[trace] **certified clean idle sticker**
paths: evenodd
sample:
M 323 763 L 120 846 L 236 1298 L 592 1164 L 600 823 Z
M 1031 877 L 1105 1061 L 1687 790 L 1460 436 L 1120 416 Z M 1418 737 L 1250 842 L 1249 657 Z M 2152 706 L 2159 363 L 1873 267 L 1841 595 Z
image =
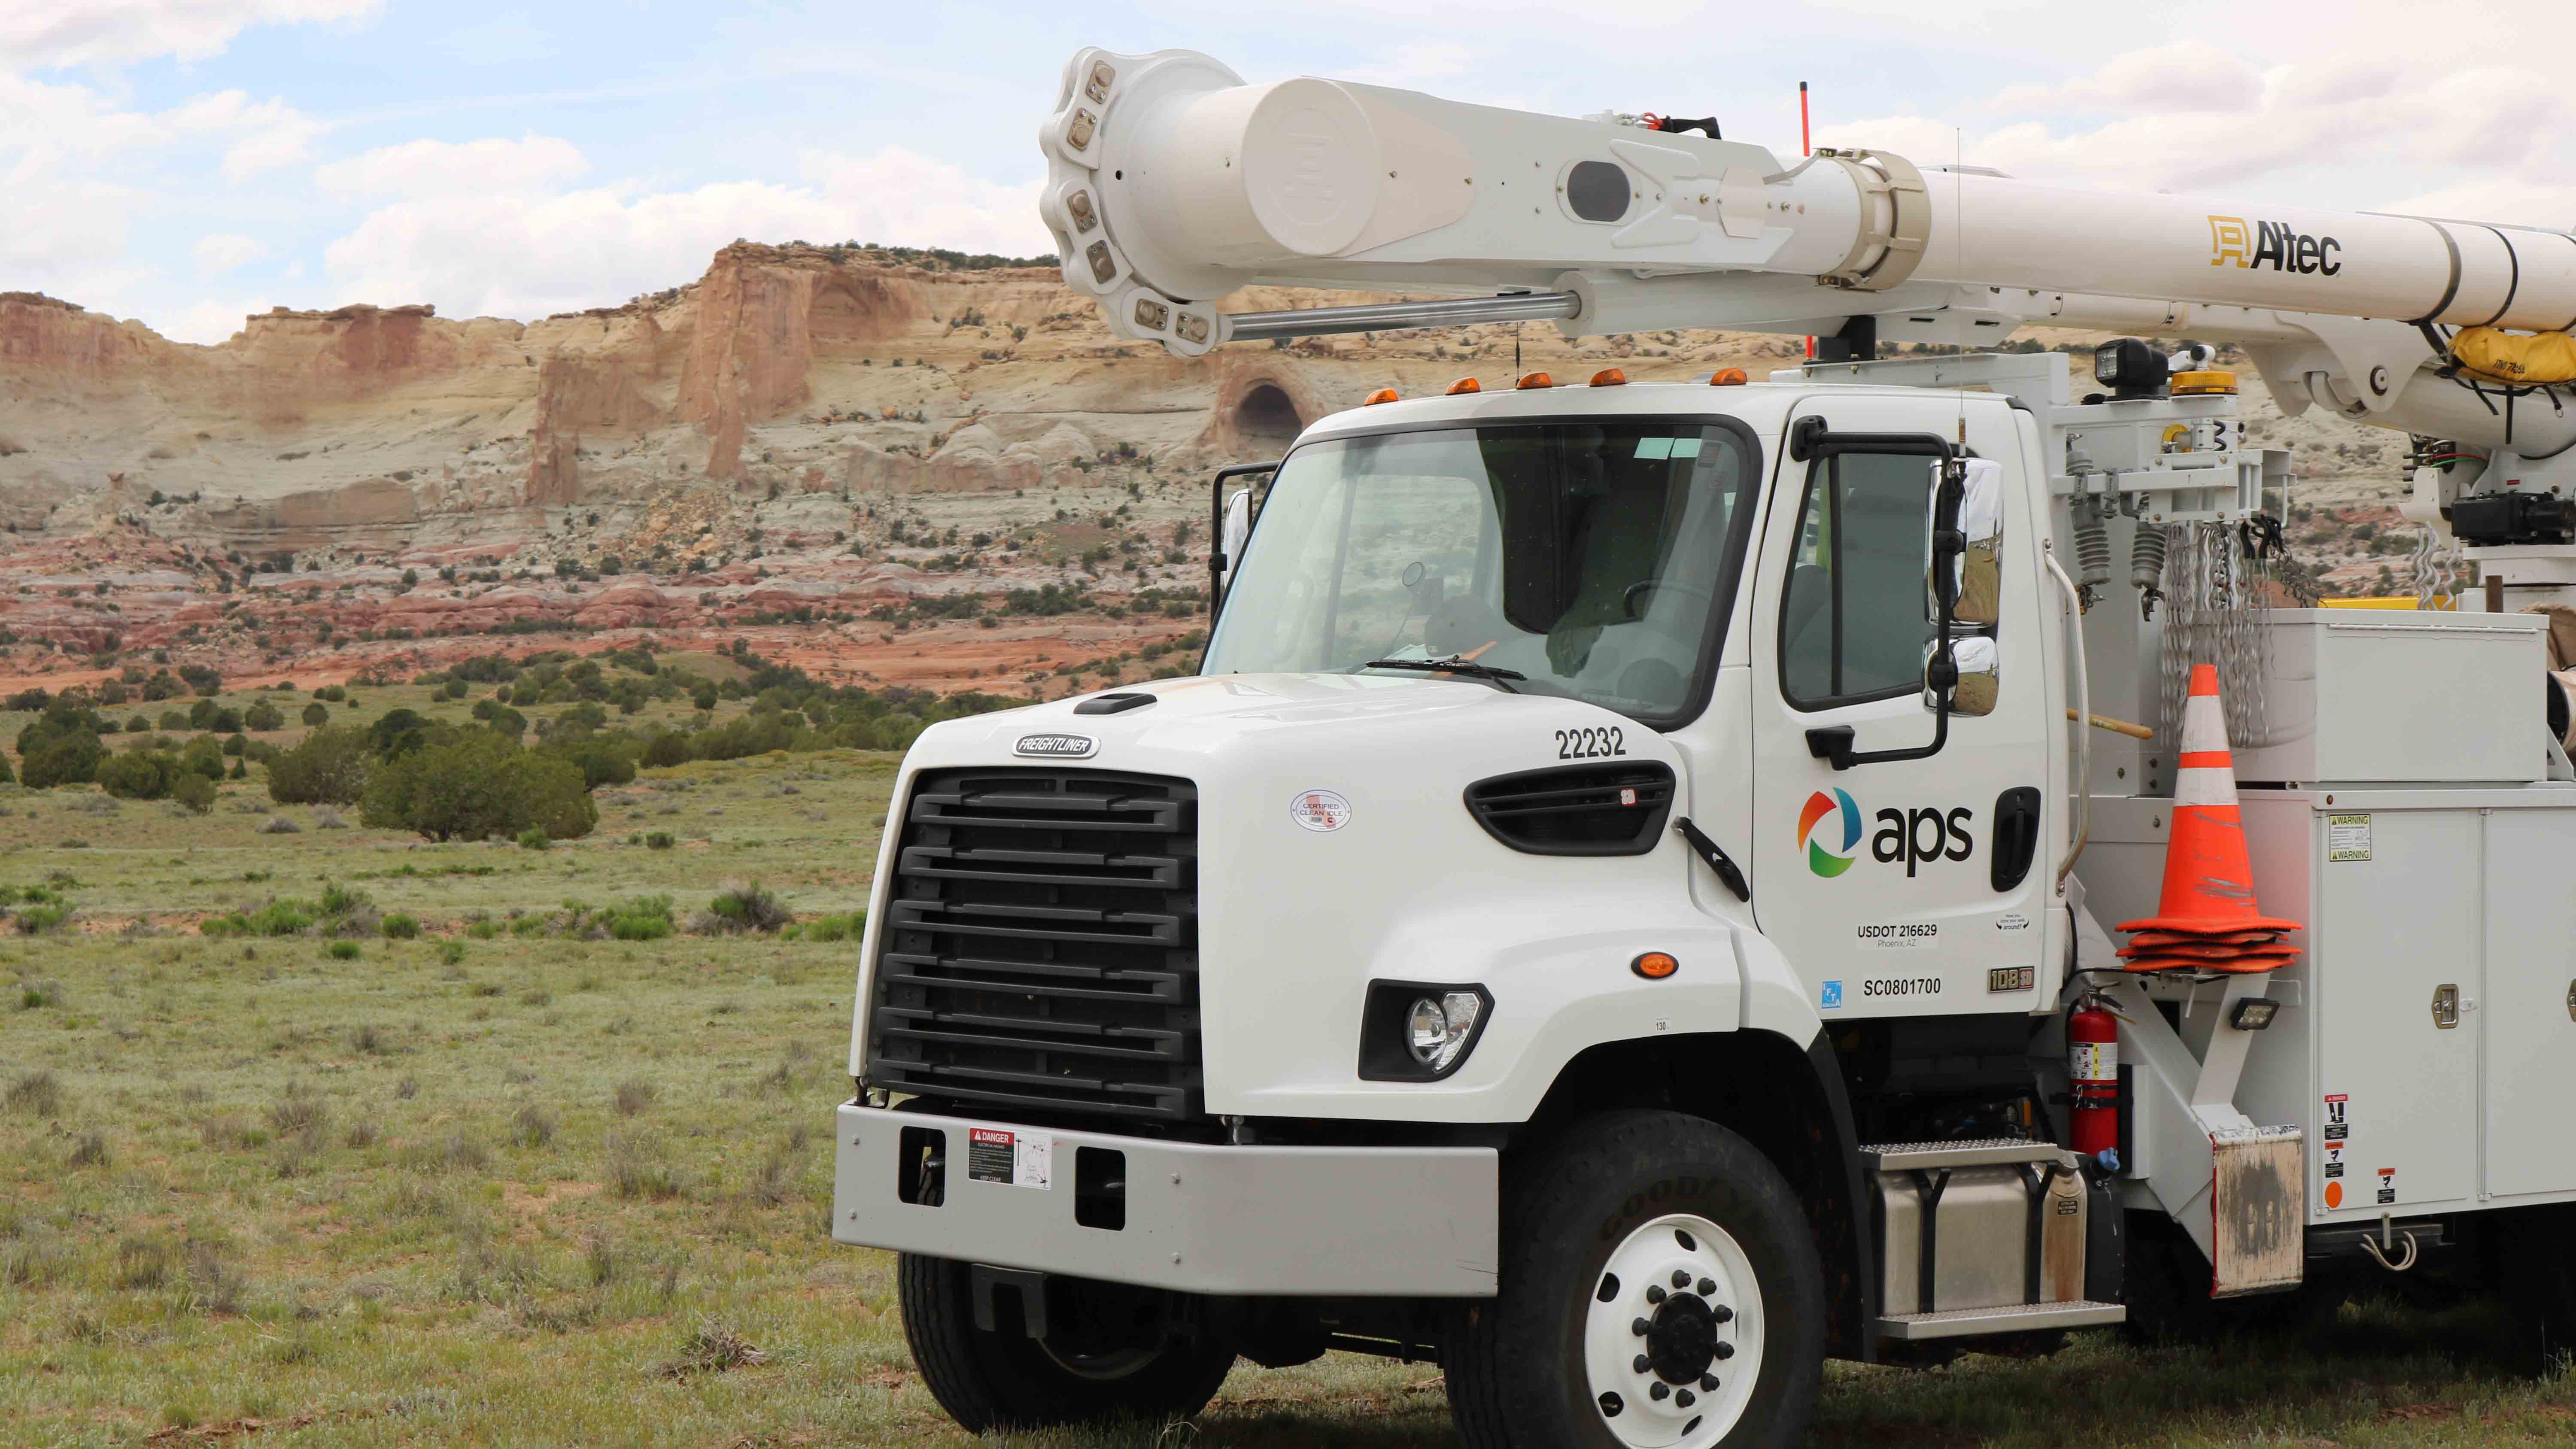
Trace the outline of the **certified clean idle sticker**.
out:
M 1290 810 L 1292 819 L 1303 828 L 1312 831 L 1329 833 L 1343 828 L 1351 819 L 1352 809 L 1347 799 L 1333 790 L 1312 789 L 1300 793 L 1292 799 Z
M 1050 1188 L 1053 1138 L 1048 1134 L 979 1127 L 970 1129 L 968 1149 L 968 1177 L 975 1181 L 1045 1190 Z

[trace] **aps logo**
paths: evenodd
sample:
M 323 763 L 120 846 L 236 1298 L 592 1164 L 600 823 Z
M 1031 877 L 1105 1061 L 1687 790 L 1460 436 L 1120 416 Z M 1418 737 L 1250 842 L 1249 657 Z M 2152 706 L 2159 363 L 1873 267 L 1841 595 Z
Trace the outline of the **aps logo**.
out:
M 1862 830 L 1860 811 L 1852 796 L 1838 787 L 1812 794 L 1800 812 L 1799 839 L 1806 851 L 1809 867 L 1816 876 L 1831 878 L 1841 875 L 1855 863 Z
M 1909 810 L 1881 809 L 1873 817 L 1880 826 L 1870 839 L 1870 857 L 1882 863 L 1902 862 L 1909 878 L 1924 864 L 1942 860 L 1965 861 L 1974 853 L 1974 838 L 1968 827 L 1975 812 L 1967 808 L 1920 807 Z M 1813 875 L 1831 879 L 1848 871 L 1858 859 L 1863 830 L 1861 809 L 1849 793 L 1835 786 L 1812 794 L 1801 809 L 1797 836 Z

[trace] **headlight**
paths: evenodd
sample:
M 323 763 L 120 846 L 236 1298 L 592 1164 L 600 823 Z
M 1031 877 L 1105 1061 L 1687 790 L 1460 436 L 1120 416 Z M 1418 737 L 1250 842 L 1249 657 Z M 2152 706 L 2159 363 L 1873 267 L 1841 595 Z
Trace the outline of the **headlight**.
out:
M 1454 1073 L 1472 1051 L 1490 1009 L 1491 997 L 1481 986 L 1382 981 L 1371 983 L 1364 1008 L 1358 1068 L 1360 1079 L 1378 1081 L 1435 1081 Z
M 1437 997 L 1425 996 L 1414 1001 L 1407 1022 L 1407 1047 L 1415 1060 L 1434 1072 L 1447 1072 L 1463 1052 L 1482 1013 L 1483 1000 L 1473 992 L 1455 991 Z

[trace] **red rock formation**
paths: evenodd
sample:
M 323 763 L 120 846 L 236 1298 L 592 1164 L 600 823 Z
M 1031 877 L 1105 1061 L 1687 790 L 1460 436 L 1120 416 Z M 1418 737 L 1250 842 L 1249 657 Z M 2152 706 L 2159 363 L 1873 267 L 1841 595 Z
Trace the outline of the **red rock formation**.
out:
M 711 441 L 704 471 L 709 478 L 729 480 L 741 477 L 740 454 L 746 425 L 797 406 L 807 398 L 807 376 L 818 348 L 866 343 L 898 336 L 919 310 L 909 290 L 882 269 L 845 267 L 819 252 L 738 242 L 722 250 L 695 289 L 695 327 L 680 378 L 681 416 L 704 427 Z

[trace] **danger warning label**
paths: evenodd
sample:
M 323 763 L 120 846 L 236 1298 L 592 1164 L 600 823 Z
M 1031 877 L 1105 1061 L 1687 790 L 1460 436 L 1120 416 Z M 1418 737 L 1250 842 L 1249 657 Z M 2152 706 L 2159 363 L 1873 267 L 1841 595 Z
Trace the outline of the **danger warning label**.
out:
M 970 1180 L 1045 1190 L 1051 1185 L 1052 1137 L 1046 1134 L 978 1127 L 969 1131 L 967 1174 Z

